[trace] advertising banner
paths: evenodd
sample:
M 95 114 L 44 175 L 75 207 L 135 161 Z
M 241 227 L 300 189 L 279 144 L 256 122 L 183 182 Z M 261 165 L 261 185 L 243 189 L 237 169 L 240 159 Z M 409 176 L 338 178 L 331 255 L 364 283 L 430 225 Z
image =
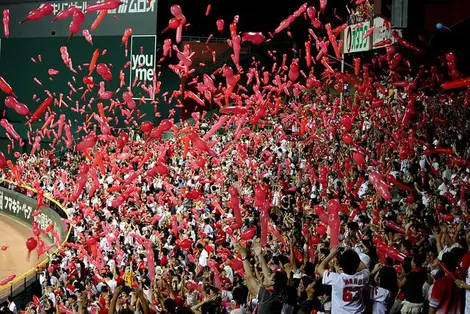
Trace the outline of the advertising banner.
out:
M 59 233 L 62 241 L 66 238 L 65 225 L 61 220 L 61 216 L 51 208 L 47 207 L 41 207 L 41 213 L 34 217 L 32 215 L 36 207 L 36 202 L 35 200 L 20 193 L 0 187 L 0 214 L 7 215 L 17 220 L 24 222 L 26 225 L 31 226 L 33 221 L 37 221 L 41 229 L 45 229 L 52 224 Z M 49 237 L 53 240 L 53 239 L 49 233 Z
M 147 86 L 151 85 L 154 78 L 157 59 L 156 61 L 157 35 L 133 35 L 130 40 L 130 54 L 129 81 L 129 86 L 131 86 L 133 97 L 136 100 L 141 99 L 143 97 L 147 100 L 154 100 L 149 98 L 150 97 L 149 93 L 142 88 L 142 85 Z
M 359 23 L 348 26 L 343 32 L 343 41 L 344 39 L 343 52 L 345 54 L 358 52 L 367 51 L 371 49 L 371 40 L 372 36 L 367 36 L 369 37 L 364 38 L 364 36 L 369 29 L 372 22 L 368 21 L 367 22 Z
M 149 6 L 148 0 L 120 0 L 123 4 L 114 10 L 109 10 L 96 30 L 90 30 L 90 27 L 100 12 L 85 13 L 85 20 L 82 25 L 82 29 L 88 29 L 93 36 L 122 36 L 125 28 L 132 27 L 134 32 L 140 34 L 156 34 L 157 20 L 157 0 L 152 0 Z M 90 0 L 88 1 L 55 1 L 49 2 L 53 7 L 54 11 L 52 15 L 47 16 L 37 21 L 28 22 L 20 24 L 19 22 L 26 18 L 29 12 L 38 8 L 42 3 L 36 2 L 0 5 L 1 10 L 6 9 L 10 9 L 10 38 L 17 38 L 55 37 L 69 37 L 69 25 L 72 17 L 52 23 L 54 16 L 59 12 L 72 6 L 74 6 L 84 11 L 88 5 L 94 4 L 105 1 Z M 74 36 L 82 36 L 81 31 Z M 3 37 L 3 32 L 0 32 L 0 36 Z
M 392 35 L 392 31 L 390 21 L 384 19 L 380 17 L 376 17 L 373 22 L 374 29 L 373 38 L 373 43 L 372 45 L 373 49 L 377 49 L 383 47 L 389 46 L 395 43 L 395 40 Z

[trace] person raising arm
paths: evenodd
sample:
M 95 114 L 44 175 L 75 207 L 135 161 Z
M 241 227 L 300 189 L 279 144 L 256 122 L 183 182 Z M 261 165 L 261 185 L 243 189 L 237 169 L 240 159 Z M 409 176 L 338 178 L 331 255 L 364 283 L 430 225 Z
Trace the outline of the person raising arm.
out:
M 361 314 L 365 312 L 366 308 L 364 300 L 364 289 L 368 282 L 370 273 L 366 266 L 362 263 L 358 254 L 353 250 L 346 250 L 338 258 L 339 265 L 343 271 L 342 273 L 333 272 L 327 269 L 329 263 L 339 252 L 339 246 L 335 246 L 327 257 L 321 262 L 316 271 L 322 278 L 323 285 L 332 285 L 332 305 L 331 312 L 337 314 L 349 314 L 354 313 Z
M 288 278 L 286 273 L 282 271 L 271 272 L 267 266 L 263 256 L 261 254 L 255 243 L 254 248 L 256 253 L 260 253 L 258 257 L 260 263 L 263 269 L 264 279 L 262 284 L 254 277 L 251 265 L 248 259 L 246 248 L 237 243 L 235 246 L 241 256 L 243 262 L 243 266 L 246 276 L 246 280 L 249 291 L 253 296 L 257 296 L 258 300 L 258 305 L 257 314 L 280 314 L 285 312 L 290 305 L 286 302 L 288 301 L 287 292 L 289 288 L 288 283 Z M 264 274 L 268 272 L 268 276 Z

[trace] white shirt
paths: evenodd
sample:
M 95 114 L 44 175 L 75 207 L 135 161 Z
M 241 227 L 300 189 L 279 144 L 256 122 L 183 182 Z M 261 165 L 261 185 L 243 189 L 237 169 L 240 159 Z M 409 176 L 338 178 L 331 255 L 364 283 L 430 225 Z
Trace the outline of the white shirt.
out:
M 8 305 L 8 309 L 14 314 L 17 314 L 17 308 L 15 303 L 13 302 L 12 302 Z
M 368 189 L 368 183 L 367 181 L 363 183 L 360 187 L 358 193 L 358 197 L 361 198 L 365 195 Z
M 110 289 L 110 290 L 113 294 L 117 286 L 117 284 L 116 280 L 113 279 L 106 282 L 106 283 Z
M 207 265 L 207 260 L 209 255 L 207 251 L 204 248 L 201 252 L 200 256 L 199 257 L 199 263 L 202 267 L 206 267 Z
M 450 180 L 452 175 L 452 173 L 450 169 L 446 168 L 447 169 L 443 171 L 442 175 L 442 179 L 446 179 Z
M 52 303 L 55 308 L 56 305 L 56 297 L 54 292 L 50 292 L 48 296 L 48 298 Z
M 423 206 L 428 207 L 429 202 L 430 200 L 427 196 L 427 194 L 423 194 L 422 197 L 422 202 Z
M 41 272 L 39 276 L 39 281 L 41 286 L 44 286 L 45 280 L 46 282 L 46 277 L 44 273 L 45 272 Z
M 204 233 L 207 235 L 211 235 L 213 232 L 213 228 L 208 224 L 206 225 L 205 225 L 204 229 Z
M 108 246 L 108 241 L 106 237 L 103 237 L 100 241 L 100 246 L 101 250 L 109 251 L 110 249 L 109 244 Z
M 360 314 L 365 312 L 365 305 L 363 295 L 363 289 L 368 283 L 370 272 L 366 269 L 353 275 L 349 275 L 344 273 L 338 273 L 327 271 L 325 271 L 322 281 L 323 285 L 332 285 L 332 313 L 339 314 Z
M 373 308 L 372 313 L 377 314 L 384 314 L 388 313 L 389 302 L 391 302 L 391 294 L 389 290 L 379 287 L 373 287 L 371 290 L 371 299 L 373 302 Z
M 73 207 L 69 207 L 71 208 L 67 208 L 66 210 L 68 214 L 71 218 L 75 215 L 74 214 L 75 211 Z
M 423 169 L 426 167 L 426 160 L 425 158 L 421 158 L 419 162 L 420 168 Z
M 439 192 L 440 191 L 439 193 L 442 197 L 448 190 L 446 184 L 443 182 L 438 188 Z
M 110 259 L 107 263 L 107 264 L 110 268 L 111 269 L 115 268 L 116 267 L 116 263 L 114 259 Z
M 59 283 L 59 279 L 58 281 L 57 277 L 53 276 L 51 276 L 50 280 L 51 286 L 58 285 Z

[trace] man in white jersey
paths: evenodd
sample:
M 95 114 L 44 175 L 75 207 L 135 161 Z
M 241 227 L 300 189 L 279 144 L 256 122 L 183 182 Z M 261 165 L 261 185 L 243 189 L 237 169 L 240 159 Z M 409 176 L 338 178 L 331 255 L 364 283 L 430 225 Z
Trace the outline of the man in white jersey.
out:
M 367 268 L 361 261 L 358 254 L 352 250 L 346 250 L 338 258 L 339 265 L 343 272 L 337 273 L 327 269 L 329 262 L 339 253 L 339 247 L 335 246 L 332 250 L 330 254 L 321 262 L 317 269 L 317 273 L 321 276 L 323 284 L 332 286 L 332 307 L 331 312 L 335 314 L 357 314 L 364 313 L 366 308 L 364 301 L 364 291 L 369 279 L 370 272 Z

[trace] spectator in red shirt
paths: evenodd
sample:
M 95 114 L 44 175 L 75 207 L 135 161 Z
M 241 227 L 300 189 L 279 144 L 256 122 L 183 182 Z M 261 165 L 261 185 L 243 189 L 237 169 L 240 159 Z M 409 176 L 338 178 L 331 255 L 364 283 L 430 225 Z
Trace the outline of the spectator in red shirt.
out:
M 436 280 L 432 290 L 430 302 L 429 314 L 458 314 L 462 313 L 462 309 L 461 294 L 458 288 L 454 282 L 455 278 L 454 272 L 455 272 L 457 264 L 457 258 L 454 252 L 448 252 L 443 255 L 442 259 L 442 263 L 445 268 L 445 275 Z

